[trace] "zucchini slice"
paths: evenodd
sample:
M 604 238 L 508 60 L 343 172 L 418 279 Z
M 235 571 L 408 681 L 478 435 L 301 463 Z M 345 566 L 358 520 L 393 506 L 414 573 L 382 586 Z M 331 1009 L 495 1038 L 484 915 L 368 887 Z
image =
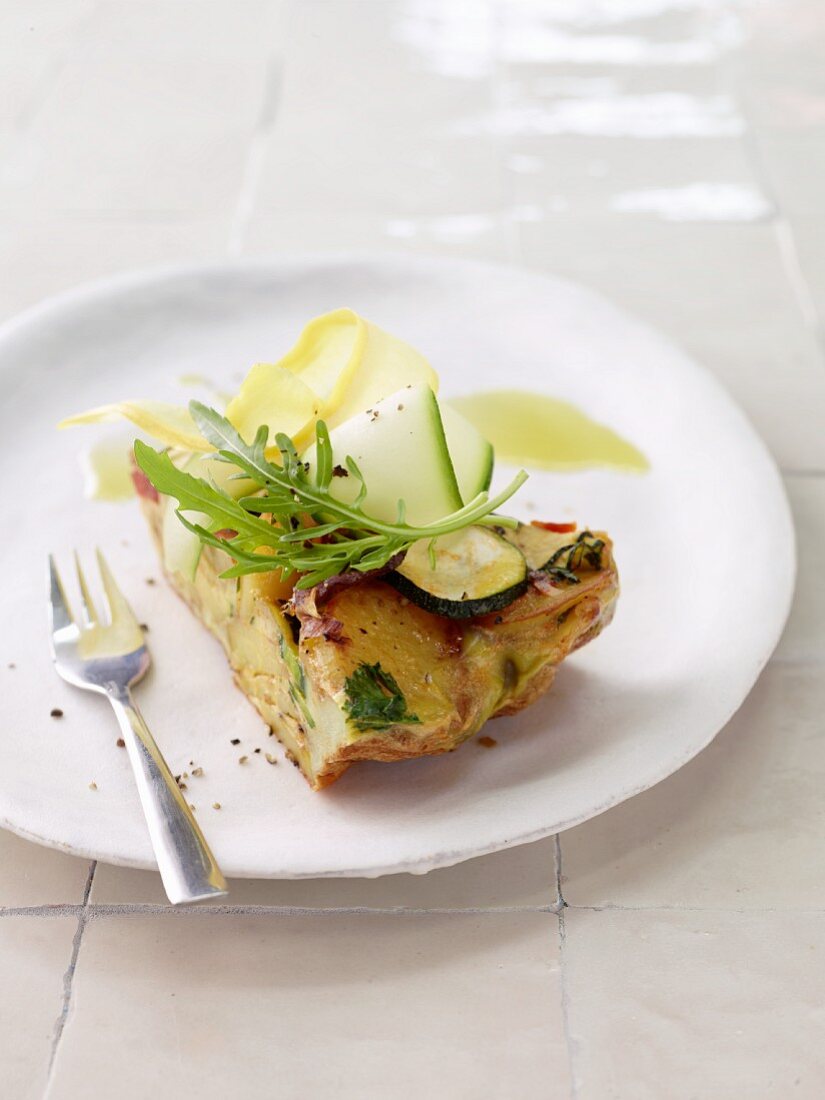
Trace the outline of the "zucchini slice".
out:
M 454 619 L 464 619 L 497 611 L 511 603 L 525 592 L 528 582 L 528 567 L 522 551 L 488 528 L 475 526 L 437 539 L 434 544 L 435 568 L 430 557 L 430 540 L 421 540 L 412 545 L 397 570 L 387 575 L 385 579 L 410 600 L 430 612 Z
M 485 439 L 470 422 L 447 403 L 439 400 L 439 405 L 443 426 L 459 489 L 464 503 L 469 503 L 480 493 L 489 490 L 492 477 L 494 462 L 494 452 L 492 444 Z
M 330 439 L 338 476 L 333 477 L 329 490 L 338 500 L 351 504 L 358 495 L 362 483 L 346 469 L 346 459 L 351 456 L 363 475 L 368 490 L 363 502 L 364 513 L 390 524 L 397 520 L 399 498 L 404 500 L 406 521 L 417 526 L 424 526 L 461 508 L 463 503 L 448 449 L 436 396 L 427 384 L 418 384 L 400 390 L 332 429 Z M 312 471 L 316 465 L 316 449 L 313 444 L 301 457 Z

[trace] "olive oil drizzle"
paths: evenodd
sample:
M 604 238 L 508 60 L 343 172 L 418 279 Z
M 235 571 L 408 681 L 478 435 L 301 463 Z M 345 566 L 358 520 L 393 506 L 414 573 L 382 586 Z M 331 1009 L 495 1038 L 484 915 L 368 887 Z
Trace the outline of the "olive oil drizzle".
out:
M 97 442 L 82 453 L 81 460 L 84 472 L 84 494 L 89 499 L 111 502 L 117 502 L 131 499 L 135 491 L 131 476 L 133 440 L 122 436 L 105 438 Z
M 497 460 L 524 466 L 550 470 L 571 470 L 595 468 L 608 468 L 641 474 L 649 469 L 649 462 L 643 453 L 608 426 L 594 421 L 573 404 L 541 394 L 512 390 L 499 390 L 452 398 L 449 403 L 478 429 L 493 445 Z

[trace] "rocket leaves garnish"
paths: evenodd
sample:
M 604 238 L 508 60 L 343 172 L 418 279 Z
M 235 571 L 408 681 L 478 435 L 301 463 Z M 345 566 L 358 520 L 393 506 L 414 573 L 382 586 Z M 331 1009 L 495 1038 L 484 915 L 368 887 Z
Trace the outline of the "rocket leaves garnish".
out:
M 527 480 L 522 470 L 505 490 L 491 499 L 483 492 L 462 508 L 424 527 L 406 525 L 404 501 L 398 500 L 396 523 L 375 520 L 364 507 L 368 492 L 361 472 L 351 456 L 344 457 L 347 474 L 361 484 L 353 503 L 340 502 L 329 492 L 337 467 L 326 425 L 320 419 L 316 425 L 316 456 L 314 476 L 300 459 L 291 438 L 280 432 L 275 438 L 282 464 L 271 463 L 266 455 L 268 428 L 261 425 L 252 444 L 246 443 L 230 422 L 213 409 L 193 400 L 188 407 L 199 431 L 218 451 L 213 457 L 237 467 L 237 478 L 248 478 L 258 487 L 255 493 L 237 500 L 211 483 L 178 469 L 166 452 L 158 452 L 138 439 L 135 444 L 135 461 L 159 492 L 178 500 L 177 518 L 207 545 L 218 547 L 233 557 L 235 564 L 222 575 L 228 577 L 279 570 L 283 577 L 299 572 L 297 587 L 308 588 L 346 570 L 368 571 L 379 568 L 419 539 L 433 539 L 488 519 Z M 186 517 L 185 512 L 205 514 L 209 521 L 205 526 Z

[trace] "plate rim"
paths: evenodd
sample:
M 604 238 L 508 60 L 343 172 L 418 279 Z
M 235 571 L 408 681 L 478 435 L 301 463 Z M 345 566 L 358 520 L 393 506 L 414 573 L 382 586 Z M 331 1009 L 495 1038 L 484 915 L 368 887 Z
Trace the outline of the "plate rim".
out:
M 325 250 L 278 253 L 254 257 L 204 262 L 191 261 L 144 266 L 85 281 L 48 296 L 6 319 L 0 326 L 0 355 L 5 345 L 48 318 L 58 317 L 87 303 L 125 294 L 138 288 L 197 277 L 206 278 L 272 272 L 292 266 L 392 265 L 398 270 L 436 266 L 514 275 L 572 290 L 633 325 L 636 331 L 666 349 L 680 372 L 698 377 L 721 405 L 741 419 L 750 445 L 771 474 L 773 522 L 783 524 L 788 566 L 783 570 L 781 600 L 775 595 L 772 627 L 756 660 L 742 681 L 746 685 L 737 702 L 725 709 L 723 718 L 713 720 L 714 729 L 697 744 L 691 743 L 684 753 L 637 783 L 608 798 L 599 807 L 573 815 L 560 824 L 543 827 L 468 848 L 439 850 L 430 856 L 344 869 L 295 871 L 230 870 L 231 878 L 294 879 L 375 878 L 398 873 L 422 874 L 556 835 L 599 815 L 653 787 L 681 769 L 704 750 L 727 725 L 747 699 L 778 644 L 789 617 L 796 588 L 798 566 L 796 532 L 789 500 L 777 460 L 742 407 L 712 370 L 686 352 L 676 341 L 605 295 L 565 276 L 515 263 L 422 253 L 408 254 L 391 250 Z M 124 857 L 42 835 L 2 816 L 0 827 L 31 842 L 81 858 L 134 869 L 156 870 L 155 860 Z

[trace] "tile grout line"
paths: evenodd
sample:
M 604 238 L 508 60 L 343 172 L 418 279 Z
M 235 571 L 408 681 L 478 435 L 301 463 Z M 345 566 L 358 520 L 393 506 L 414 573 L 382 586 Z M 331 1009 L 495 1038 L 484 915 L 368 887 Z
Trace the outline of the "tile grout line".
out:
M 636 906 L 613 903 L 595 904 L 589 905 L 564 902 L 564 909 L 574 912 L 611 913 L 669 913 L 674 914 L 689 913 L 727 914 L 741 916 L 765 916 L 769 915 L 790 916 L 798 915 L 813 916 L 825 916 L 825 908 L 782 908 L 768 907 L 734 908 L 725 906 L 675 905 L 642 905 Z
M 783 213 L 773 222 L 774 234 L 779 251 L 783 269 L 806 326 L 812 331 L 822 351 L 819 329 L 819 316 L 814 296 L 802 269 L 795 237 L 790 223 Z
M 281 65 L 271 58 L 267 65 L 260 110 L 251 139 L 238 196 L 232 216 L 227 244 L 228 257 L 236 258 L 241 255 L 247 232 L 254 210 L 264 166 L 267 151 L 277 112 L 281 79 Z
M 776 214 L 771 223 L 780 258 L 782 269 L 805 326 L 812 333 L 821 357 L 825 351 L 822 340 L 819 312 L 814 295 L 800 263 L 798 247 L 793 229 L 776 192 L 770 173 L 762 157 L 756 126 L 751 122 L 746 102 L 736 88 L 736 93 L 740 109 L 746 122 L 742 142 L 745 154 L 758 183 L 774 207 Z
M 42 107 L 46 104 L 69 60 L 76 49 L 85 29 L 92 24 L 103 4 L 99 1 L 85 15 L 77 19 L 68 34 L 68 41 L 53 53 L 27 99 L 23 104 L 14 121 L 14 128 L 18 136 L 25 136 L 35 121 Z
M 556 877 L 557 910 L 559 934 L 559 966 L 562 1022 L 570 1076 L 570 1100 L 576 1100 L 579 1095 L 579 1086 L 576 1068 L 575 1046 L 570 1027 L 570 994 L 567 970 L 566 932 L 565 909 L 567 905 L 562 895 L 562 854 L 560 834 L 554 836 L 554 845 Z
M 74 976 L 76 969 L 82 940 L 86 925 L 89 906 L 89 899 L 98 861 L 91 861 L 83 895 L 82 904 L 79 908 L 77 926 L 72 944 L 72 951 L 68 967 L 63 978 L 63 997 L 61 1011 L 55 1025 L 47 1072 L 47 1078 L 44 1096 L 48 1094 L 57 1055 L 71 1006 Z
M 175 907 L 158 903 L 129 903 L 125 904 L 93 904 L 87 908 L 87 921 L 109 917 L 154 915 L 170 917 L 257 916 L 291 917 L 296 916 L 325 916 L 329 917 L 359 915 L 392 916 L 459 915 L 464 916 L 504 915 L 528 913 L 557 913 L 556 905 L 536 906 L 461 907 L 384 907 L 352 906 L 330 907 L 247 905 L 200 905 Z
M 563 898 L 561 886 L 562 873 L 561 870 L 561 833 L 556 833 L 553 838 L 554 844 L 555 885 L 556 895 L 555 905 L 559 912 L 565 907 L 566 903 Z
M 551 913 L 558 915 L 563 912 L 626 913 L 708 913 L 747 916 L 782 915 L 825 915 L 825 907 L 781 908 L 762 906 L 736 908 L 727 906 L 673 905 L 626 905 L 618 903 L 582 904 L 568 902 L 562 899 L 550 905 L 437 907 L 387 906 L 311 906 L 254 904 L 173 906 L 165 903 L 114 903 L 56 904 L 0 908 L 0 919 L 22 917 L 46 919 L 54 917 L 82 917 L 85 924 L 92 920 L 123 916 L 209 917 L 214 916 L 340 916 L 363 915 L 390 916 L 463 915 L 472 916 Z
M 29 917 L 33 918 L 66 917 L 79 916 L 83 909 L 82 904 L 68 903 L 49 903 L 35 906 L 10 906 L 0 908 L 0 918 Z
M 507 211 L 515 207 L 516 189 L 516 178 L 507 166 L 508 153 L 510 141 L 506 134 L 502 133 L 496 136 L 498 155 L 498 176 L 501 187 L 501 201 L 496 214 L 503 243 L 502 262 L 524 267 L 521 239 L 521 226 L 513 219 L 507 217 Z M 499 46 L 505 30 L 506 17 L 500 0 L 491 0 L 491 23 L 495 45 L 491 47 L 491 67 L 490 92 L 493 111 L 497 113 L 506 107 L 506 83 L 502 71 L 503 62 Z

